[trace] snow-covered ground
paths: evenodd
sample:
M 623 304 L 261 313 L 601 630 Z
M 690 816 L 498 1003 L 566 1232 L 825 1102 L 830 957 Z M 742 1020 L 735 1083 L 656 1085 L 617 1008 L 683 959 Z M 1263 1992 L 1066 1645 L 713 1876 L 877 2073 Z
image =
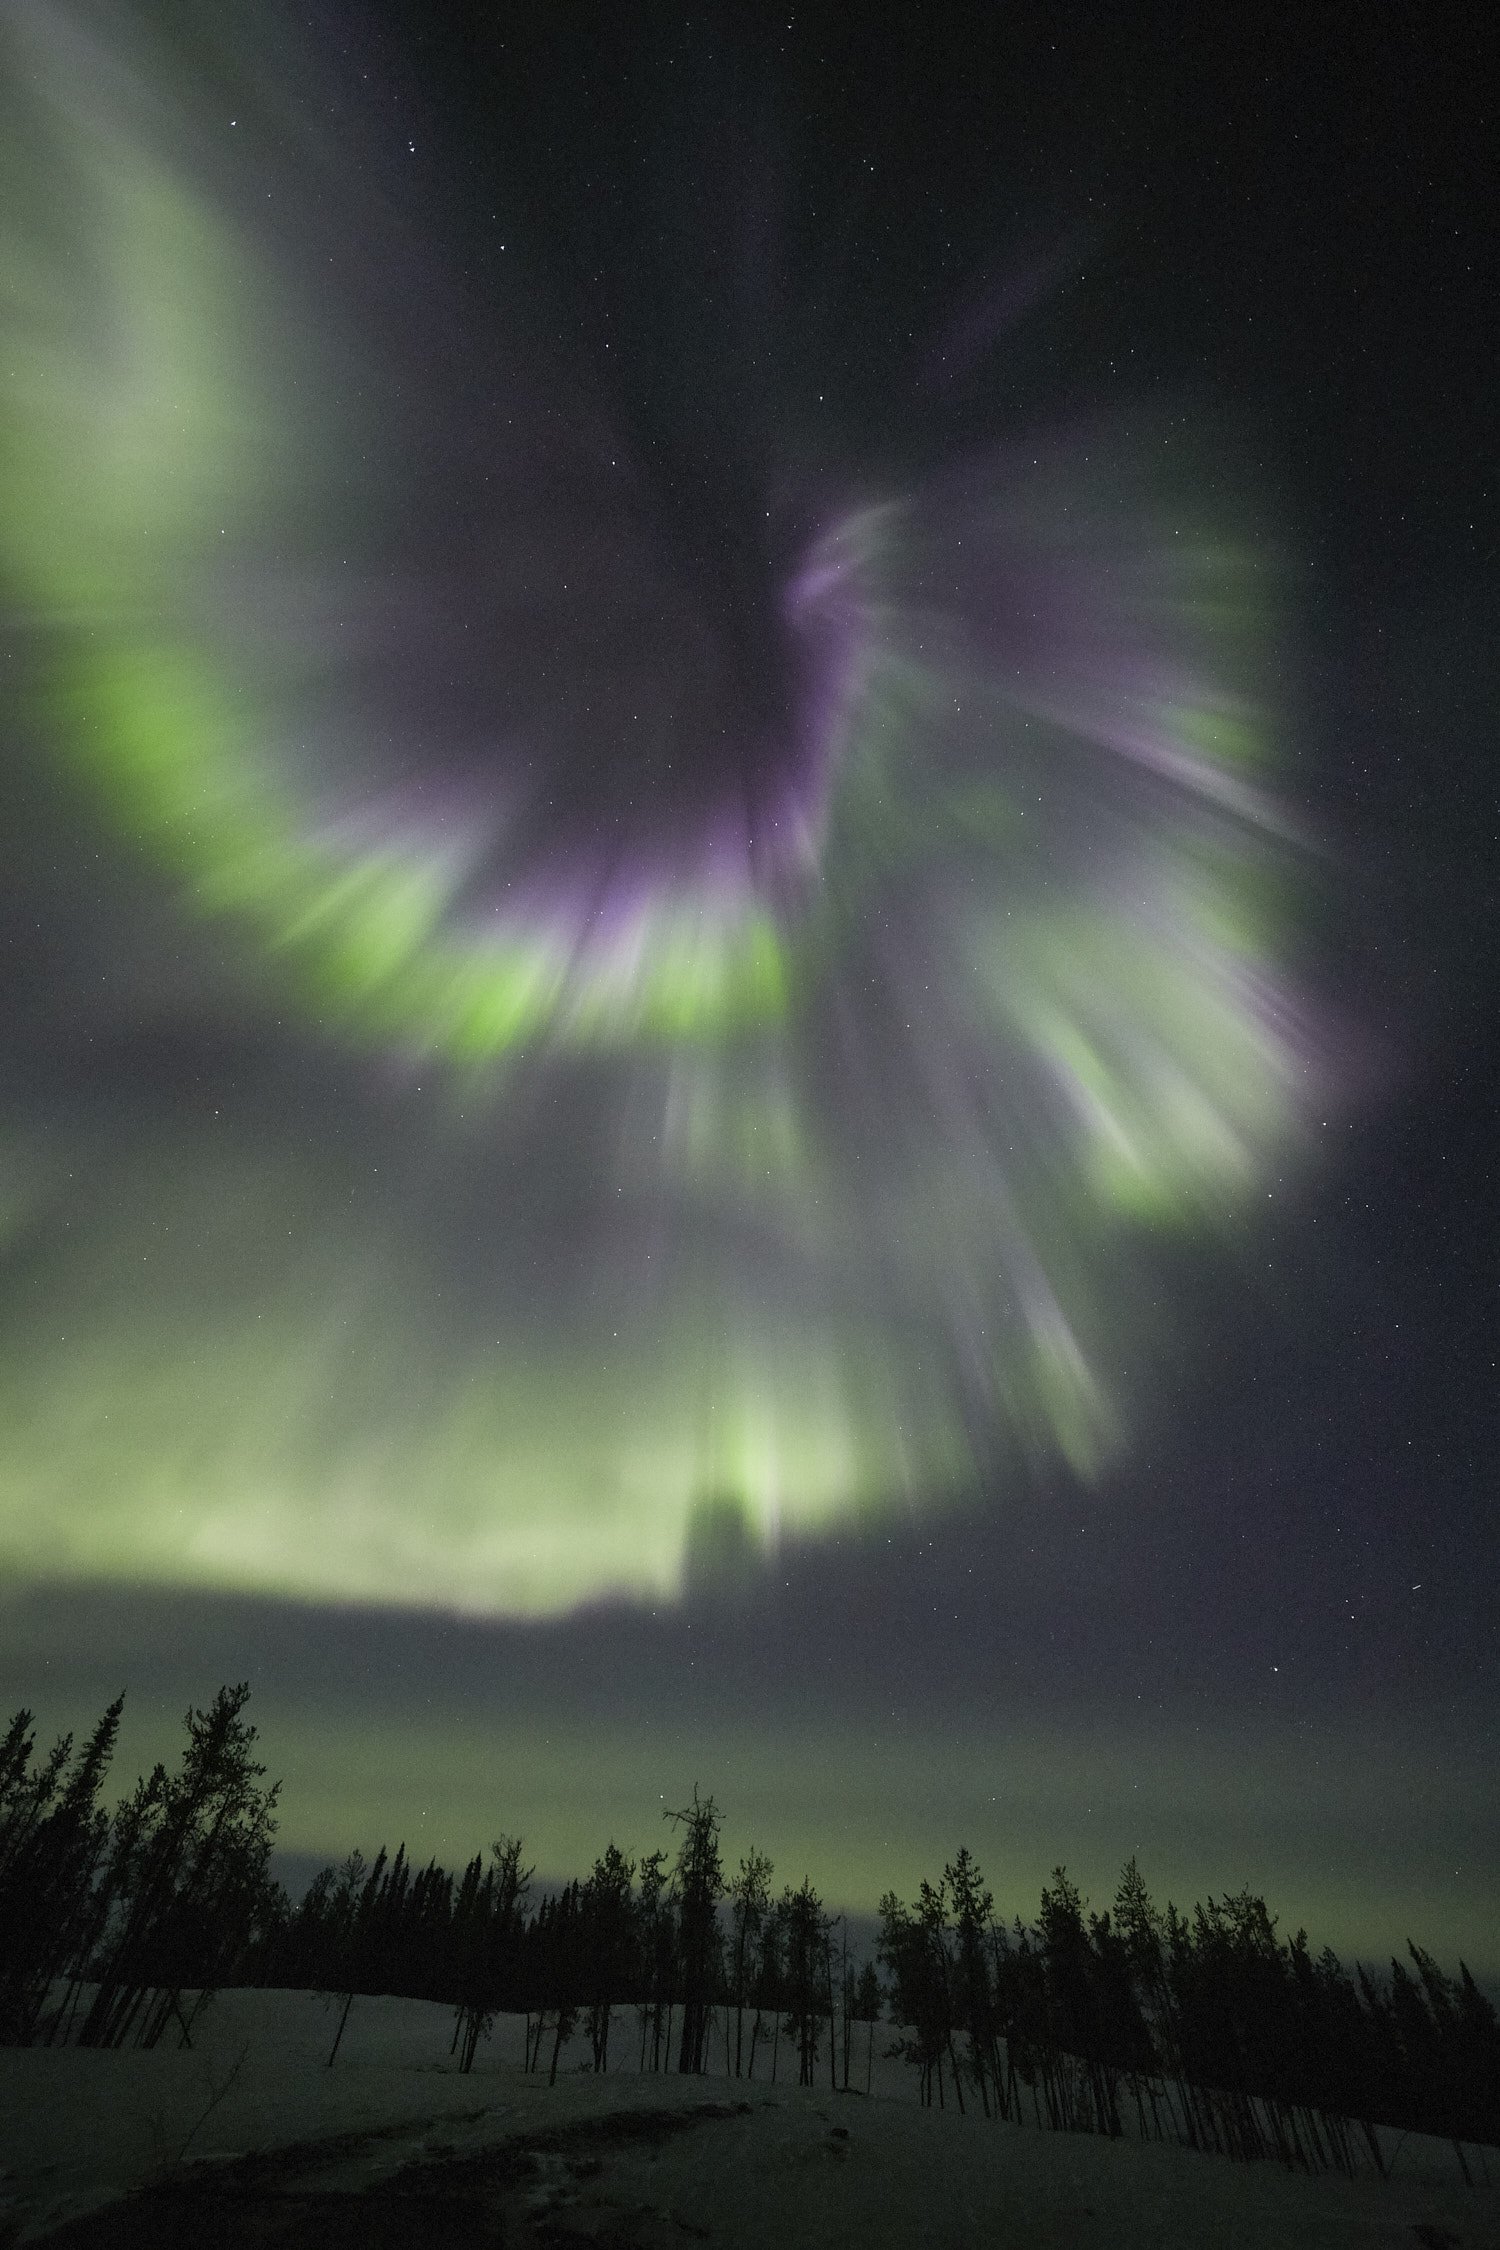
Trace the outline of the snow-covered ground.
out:
M 617 2067 L 606 2080 L 580 2069 L 587 2047 L 565 2049 L 556 2087 L 522 2070 L 522 2019 L 502 2018 L 468 2078 L 451 2061 L 452 2011 L 429 2003 L 357 1998 L 333 2070 L 325 2065 L 336 2019 L 310 1994 L 248 1991 L 222 1994 L 200 2023 L 193 2051 L 0 2050 L 0 2241 L 28 2242 L 64 2226 L 71 2242 L 410 2242 L 457 2239 L 473 2223 L 466 2197 L 502 2215 L 506 2242 L 626 2244 L 835 2245 L 1107 2250 L 1361 2250 L 1401 2244 L 1500 2250 L 1500 2166 L 1490 2159 L 1491 2185 L 1465 2190 L 1444 2144 L 1389 2136 L 1394 2178 L 1307 2179 L 1268 2165 L 1242 2166 L 1157 2144 L 1048 2134 L 917 2107 L 914 2074 L 875 2053 L 873 2099 L 788 2084 L 786 2042 L 774 2087 L 759 2056 L 754 2082 L 635 2074 L 639 2033 L 623 2011 L 612 2039 Z M 127 2190 L 165 2174 L 171 2200 L 137 2213 L 128 2235 L 104 2207 Z M 862 2043 L 852 2078 L 864 2084 Z

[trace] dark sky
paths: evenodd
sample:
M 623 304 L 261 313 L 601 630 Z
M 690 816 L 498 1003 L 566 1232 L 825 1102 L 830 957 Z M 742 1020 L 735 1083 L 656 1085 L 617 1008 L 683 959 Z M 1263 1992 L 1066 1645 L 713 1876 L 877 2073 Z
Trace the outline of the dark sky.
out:
M 1487 35 L 1479 12 L 1098 13 L 311 8 L 33 11 L 6 79 L 3 263 L 13 349 L 0 509 L 5 743 L 0 786 L 0 1690 L 58 1731 L 129 1689 L 126 1761 L 164 1751 L 185 1702 L 248 1675 L 295 1853 L 399 1841 L 458 1860 L 504 1828 L 560 1873 L 617 1839 L 641 1849 L 696 1782 L 726 1806 L 726 1840 L 864 1910 L 970 1843 L 1010 1912 L 1063 1860 L 1098 1905 L 1132 1849 L 1163 1896 L 1260 1889 L 1287 1926 L 1378 1958 L 1410 1935 L 1498 1975 L 1496 1488 L 1496 561 Z

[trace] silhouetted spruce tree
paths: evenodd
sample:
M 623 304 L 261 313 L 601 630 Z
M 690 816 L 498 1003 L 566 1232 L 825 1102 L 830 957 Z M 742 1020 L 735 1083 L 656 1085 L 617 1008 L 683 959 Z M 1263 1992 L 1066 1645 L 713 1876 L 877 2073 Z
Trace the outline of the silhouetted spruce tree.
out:
M 1349 2121 L 1363 2121 L 1367 2136 L 1370 2130 L 1372 2073 L 1377 2027 L 1361 2004 L 1360 1993 L 1331 1948 L 1324 1947 L 1315 1965 L 1316 1993 L 1314 2001 L 1315 2049 L 1320 2120 L 1337 2166 L 1351 2175 L 1357 2167 L 1357 2153 Z
M 1142 2078 L 1157 2137 L 1163 2137 L 1162 2110 L 1166 2110 L 1173 2136 L 1196 2143 L 1192 2113 L 1185 2109 L 1180 2122 L 1168 2080 L 1182 2081 L 1184 2074 L 1169 1982 L 1166 1974 L 1163 1924 L 1133 1855 L 1123 1871 L 1114 1902 L 1114 1927 L 1124 1953 L 1130 1983 L 1147 2044 Z
M 541 1953 L 544 1989 L 550 1989 L 554 2032 L 549 2071 L 549 2085 L 555 2084 L 561 2051 L 577 2025 L 582 1966 L 582 1934 L 581 1887 L 576 1881 L 566 1885 L 557 1898 L 545 1902 L 538 1918 L 538 1934 L 543 1937 Z
M 910 2027 L 910 2034 L 897 2040 L 890 2051 L 915 2065 L 919 2073 L 919 2098 L 925 2107 L 931 2104 L 946 2042 L 942 1992 L 930 1943 L 930 1927 L 919 1910 L 906 1906 L 893 1891 L 881 1897 L 879 1956 L 890 1978 L 892 2021 L 899 2027 Z M 923 1883 L 929 1899 L 935 1894 Z
M 335 1919 L 340 1870 L 331 1865 L 318 1871 L 290 1916 L 281 1940 L 280 1958 L 286 1969 L 278 1980 L 289 1987 L 326 1992 L 332 1983 L 335 1948 Z
M 829 2034 L 829 2084 L 831 2092 L 837 2092 L 837 2064 L 838 2030 L 833 1941 L 834 1919 L 824 1916 L 822 1942 L 823 1976 Z
M 522 2006 L 522 1957 L 526 1943 L 526 1909 L 535 1867 L 522 1867 L 522 1837 L 498 1835 L 490 1849 L 490 1865 L 471 1943 L 462 1952 L 459 2009 L 463 2023 L 463 2070 L 471 2070 L 480 2036 L 487 2036 L 500 2008 Z
M 292 1981 L 285 1971 L 295 1910 L 285 1886 L 277 1880 L 267 1880 L 251 1935 L 241 1954 L 237 1969 L 238 1983 L 253 1988 L 287 1987 Z
M 588 1998 L 588 2026 L 595 2072 L 607 2072 L 609 2039 L 613 2006 L 625 1996 L 632 1979 L 635 1934 L 633 1907 L 634 1863 L 611 1841 L 595 1864 L 583 1895 L 584 1980 Z
M 850 1957 L 847 1916 L 838 1917 L 839 1935 L 838 1958 L 838 2024 L 842 2090 L 849 2091 L 857 1986 L 857 1962 Z
M 1169 1898 L 1163 1926 L 1163 1964 L 1180 2072 L 1180 2085 L 1185 2110 L 1190 2119 L 1192 2144 L 1213 2153 L 1226 2153 L 1217 2110 L 1204 2073 L 1209 2061 L 1201 2016 L 1198 1963 L 1194 1946 L 1192 1925 L 1180 1915 Z
M 1266 1947 L 1275 1952 L 1274 1934 L 1259 1925 L 1265 1913 L 1262 1902 L 1244 1896 L 1196 1904 L 1193 1912 L 1193 1944 L 1186 1960 L 1183 1987 L 1190 2004 L 1186 2014 L 1192 2076 L 1210 2098 L 1220 2144 L 1230 2154 L 1245 2161 L 1267 2154 L 1267 2145 L 1253 2099 L 1255 2074 L 1248 2044 L 1255 1996 L 1264 1990 L 1263 1964 L 1257 1957 Z
M 665 2021 L 670 2001 L 672 1970 L 675 1957 L 675 1933 L 667 1895 L 668 1857 L 660 1850 L 645 1856 L 638 1865 L 639 1885 L 636 1907 L 637 2000 L 641 2037 L 638 2068 L 644 2073 L 649 2046 L 653 2073 L 661 2069 Z
M 478 1852 L 466 1864 L 452 1895 L 446 1934 L 446 1955 L 441 1982 L 442 1995 L 454 2009 L 455 2017 L 450 2053 L 459 2055 L 461 2075 L 472 2069 L 473 2055 L 480 2036 L 487 2036 L 492 2024 L 487 1958 L 494 1870 L 485 1870 L 483 1854 Z
M 736 2015 L 734 2076 L 743 2076 L 743 2053 L 744 2009 L 755 1984 L 761 1940 L 769 1906 L 772 1861 L 752 1846 L 748 1857 L 740 1861 L 738 1873 L 728 1886 L 731 1901 L 730 2000 Z M 751 2071 L 752 2075 L 756 2032 L 752 2031 Z
M 64 2036 L 77 2003 L 88 1956 L 101 1931 L 100 1875 L 108 1842 L 109 1822 L 96 1800 L 115 1748 L 123 1695 L 105 1711 L 84 1749 L 73 1759 L 71 1737 L 63 1737 L 40 1767 L 32 1769 L 31 1713 L 16 1713 L 0 1746 L 0 2044 L 25 2044 L 40 2036 Z M 60 2002 L 48 2007 L 54 1984 L 67 1979 Z
M 552 1997 L 551 1962 L 551 1936 L 552 1900 L 544 1895 L 525 1925 L 520 1950 L 518 1988 L 525 2016 L 524 2068 L 529 2072 L 538 2070 Z
M 1299 1930 L 1286 1947 L 1292 2027 L 1284 2068 L 1289 2092 L 1291 2130 L 1299 2161 L 1310 2171 L 1323 2171 L 1340 2160 L 1325 2116 L 1320 2122 L 1319 2107 L 1327 2101 L 1329 2072 L 1321 2014 L 1321 1998 L 1317 1969 L 1311 1957 L 1305 1931 Z
M 1003 2083 L 997 2087 L 1002 2120 L 1024 2123 L 1020 2086 L 1015 2066 L 1012 2024 L 1014 1970 L 1008 1931 L 991 1917 L 988 1931 L 993 2014 L 1003 2071 Z
M 1108 1910 L 1088 1917 L 1100 2065 L 1109 2089 L 1110 2131 L 1122 2131 L 1118 2105 L 1118 2082 L 1123 2074 L 1134 2106 L 1142 2139 L 1147 2133 L 1142 2081 L 1151 2074 L 1155 2059 L 1149 2032 L 1135 1992 L 1130 1953 Z
M 78 2030 L 80 2045 L 119 2046 L 133 2029 L 149 2045 L 175 2016 L 187 2033 L 181 1998 L 189 1977 L 200 1984 L 200 2007 L 213 1983 L 227 1975 L 253 1931 L 254 1917 L 267 1889 L 278 1786 L 261 1787 L 266 1768 L 253 1758 L 256 1730 L 241 1717 L 250 1691 L 245 1683 L 221 1689 L 208 1711 L 190 1709 L 184 1720 L 188 1741 L 176 1775 L 159 1765 L 116 1812 L 103 1882 L 108 1895 L 107 1919 L 96 1949 L 97 1993 Z M 193 1963 L 194 1943 L 208 1951 Z
M 1246 2098 L 1269 2153 L 1287 2167 L 1310 2167 L 1304 2137 L 1298 2122 L 1300 2035 L 1300 1996 L 1293 1971 L 1293 1949 L 1276 1938 L 1276 1921 L 1263 1900 L 1246 1892 L 1224 1902 L 1230 1927 L 1236 2003 L 1240 2014 L 1237 2045 Z
M 412 1938 L 411 1911 L 412 1872 L 402 1840 L 388 1872 L 383 1890 L 377 1930 L 377 1953 L 375 1973 L 379 1991 L 384 1994 L 397 1994 L 407 1980 L 408 1972 L 405 1966 Z
M 326 2067 L 333 2068 L 355 1996 L 375 1989 L 376 1934 L 375 1925 L 387 1861 L 387 1852 L 382 1845 L 371 1867 L 356 1848 L 339 1867 L 328 1897 L 328 1912 L 322 1928 L 322 1960 L 317 1988 L 338 2011 L 338 2023 Z
M 526 2017 L 525 2067 L 529 2071 L 540 2071 L 546 2034 L 551 2025 L 561 1979 L 555 1933 L 559 1897 L 544 1894 L 526 1926 L 522 1940 L 520 1990 Z
M 1122 2131 L 1117 2102 L 1117 2069 L 1106 2052 L 1105 2017 L 1099 1975 L 1099 1956 L 1083 1925 L 1081 1896 L 1060 1865 L 1053 1872 L 1053 1888 L 1043 1888 L 1039 1924 L 1046 1961 L 1053 2043 L 1076 2062 L 1066 2075 L 1071 2127 L 1117 2136 Z
M 928 1952 L 934 2010 L 933 2032 L 938 2042 L 937 2071 L 939 2106 L 944 2106 L 943 2063 L 947 2059 L 955 2096 L 962 2113 L 966 2107 L 955 2041 L 956 2011 L 954 1964 L 950 1944 L 950 1916 L 946 1881 L 931 1886 L 924 1880 L 919 1887 L 917 1914 Z
M 328 2063 L 335 2060 L 354 1998 L 362 1994 L 422 1998 L 446 1997 L 449 1978 L 451 1877 L 434 1862 L 414 1872 L 401 1844 L 393 1861 L 383 1846 L 369 1868 L 358 1851 L 318 1883 L 316 1950 L 322 1959 L 317 1988 L 341 2006 L 339 2026 Z
M 1440 1969 L 1431 1954 L 1408 1939 L 1408 1950 L 1425 2004 L 1422 2031 L 1414 2037 L 1409 2076 L 1419 2079 L 1429 2130 L 1449 2139 L 1466 2180 L 1471 2178 L 1462 2142 L 1500 2139 L 1500 2051 L 1495 2012 L 1474 1985 L 1465 1965 L 1460 1963 L 1461 1981 L 1450 1980 Z M 1400 1974 L 1408 1988 L 1412 1981 L 1403 1967 Z
M 1324 1947 L 1312 1967 L 1312 1988 L 1305 1996 L 1308 2030 L 1310 2100 L 1317 2103 L 1315 2131 L 1334 2165 L 1351 2176 L 1358 2169 L 1359 2153 L 1354 2128 L 1358 2125 L 1367 2147 L 1374 2136 L 1373 2114 L 1377 2103 L 1379 2025 L 1362 2003 L 1359 1990 L 1330 1947 Z
M 1016 1916 L 1009 1930 L 993 1930 L 991 1945 L 997 2016 L 1004 2030 L 1007 2093 L 1016 2123 L 1026 2123 L 1023 2092 L 1030 2095 L 1033 2122 L 1040 2128 L 1045 2123 L 1055 2128 L 1059 2123 L 1052 2081 L 1052 2052 L 1044 1961 L 1033 1933 Z M 1048 2115 L 1043 2121 L 1042 2099 L 1045 2094 Z
M 796 1892 L 788 1886 L 782 1894 L 782 1922 L 784 1937 L 783 1974 L 783 2002 L 787 2035 L 798 2043 L 799 2085 L 813 2085 L 823 2015 L 828 2003 L 828 1926 L 818 1894 L 807 1877 Z
M 450 1995 L 448 1976 L 453 1884 L 452 1875 L 433 1859 L 413 1876 L 409 1902 L 409 1957 L 403 1985 L 410 1997 L 446 2002 Z
M 1488 2147 L 1500 2145 L 1500 2019 L 1494 2006 L 1478 1989 L 1466 1963 L 1460 1959 L 1453 2032 L 1460 2082 L 1465 2091 L 1464 2136 Z
M 680 2073 L 700 2073 L 704 2070 L 709 2013 L 719 1980 L 719 1929 L 716 1908 L 725 1888 L 718 1836 L 723 1822 L 712 1796 L 701 1802 L 695 1787 L 692 1806 L 665 1815 L 683 1830 L 673 1871 L 673 1891 L 677 1913 L 682 2012 L 678 2065 Z
M 1430 1962 L 1426 1974 L 1421 1973 L 1423 1957 L 1411 1948 L 1420 1973 L 1415 1978 L 1401 1961 L 1392 1958 L 1389 1991 L 1381 1995 L 1362 1977 L 1371 2013 L 1380 2030 L 1382 2088 L 1374 2105 L 1377 2117 L 1394 2112 L 1414 2121 L 1418 2130 L 1451 2139 L 1466 2180 L 1471 2176 L 1455 2126 L 1458 2090 L 1453 2067 L 1455 2056 L 1451 2033 L 1453 2014 L 1451 1987 Z
M 1003 1981 L 1004 2000 L 1002 2012 L 1007 2028 L 1007 2053 L 1018 2079 L 1016 2102 L 1018 2122 L 1022 2113 L 1019 2087 L 1030 2093 L 1033 2120 L 1039 2130 L 1043 2127 L 1042 2100 L 1045 2095 L 1048 2126 L 1056 2130 L 1060 2123 L 1052 2080 L 1052 2048 L 1044 1963 L 1028 1931 L 1017 1916 L 997 1976 L 997 1985 Z
M 966 2061 L 970 2078 L 979 2092 L 986 2117 L 991 2114 L 991 2094 L 997 2119 L 1007 2116 L 1007 2090 L 1001 2062 L 997 1996 L 991 1979 L 993 1899 L 967 1846 L 944 1869 L 944 1882 L 951 1909 L 955 1941 L 953 1980 L 955 2018 L 967 2044 Z
M 867 2030 L 866 2083 L 865 2091 L 868 2096 L 872 2091 L 873 2073 L 873 2047 L 875 2028 L 882 2014 L 883 1998 L 878 1971 L 874 1961 L 868 1961 L 861 1967 L 855 1984 L 854 2011 L 856 2020 L 865 2023 Z
M 491 1865 L 485 1870 L 478 1854 L 467 1867 L 454 1904 L 449 1931 L 449 1955 L 443 1997 L 456 2008 L 454 2041 L 463 2074 L 472 2070 L 479 2039 L 488 2036 L 497 2012 L 531 1997 L 523 1991 L 522 1956 L 525 1943 L 525 1909 L 534 1870 L 522 1866 L 523 1846 L 520 1837 L 500 1836 L 491 1847 Z
M 762 1915 L 752 1991 L 754 2011 L 747 2076 L 754 2078 L 757 2049 L 765 2041 L 765 2019 L 770 2018 L 772 2051 L 771 2066 L 773 2085 L 778 2078 L 780 2033 L 785 1982 L 786 1914 L 784 1902 L 775 1900 Z
M 918 2067 L 920 2099 L 929 2106 L 935 2094 L 939 2108 L 946 2106 L 944 2063 L 961 2109 L 965 2106 L 954 2039 L 955 2017 L 955 1966 L 949 1947 L 950 1933 L 946 1883 L 934 1885 L 922 1880 L 916 1903 L 908 1908 L 891 1892 L 882 1899 L 880 1957 L 892 1975 L 892 2017 L 900 2024 L 912 2026 L 911 2034 L 891 2048 Z

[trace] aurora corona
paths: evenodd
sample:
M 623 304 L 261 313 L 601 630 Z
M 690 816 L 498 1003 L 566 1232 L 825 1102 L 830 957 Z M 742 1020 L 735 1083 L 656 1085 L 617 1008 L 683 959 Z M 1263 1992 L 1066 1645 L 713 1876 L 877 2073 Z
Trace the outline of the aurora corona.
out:
M 391 191 L 357 212 L 305 153 L 297 224 L 258 189 L 278 96 L 228 125 L 184 63 L 99 41 L 84 18 L 29 5 L 6 31 L 2 261 L 7 339 L 0 562 L 25 639 L 26 724 L 151 911 L 136 927 L 127 998 L 135 1018 L 244 1043 L 250 1092 L 236 1114 L 200 1120 L 158 1087 L 129 1129 L 58 1146 L 1 1119 L 0 1252 L 46 1246 L 35 1291 L 6 1309 L 0 1559 L 26 1574 L 206 1584 L 298 1597 L 546 1614 L 607 1594 L 672 1596 L 703 1526 L 736 1514 L 753 1546 L 992 1485 L 1054 1460 L 1087 1478 L 1119 1451 L 1172 1333 L 1153 1264 L 1163 1239 L 1230 1232 L 1305 1140 L 1318 1046 L 1283 928 L 1300 852 L 1275 783 L 1274 618 L 1256 542 L 1216 522 L 1169 424 L 912 442 L 896 465 L 820 441 L 815 371 L 768 391 L 753 425 L 697 399 L 643 428 L 610 367 L 562 351 L 516 281 L 459 350 L 438 247 Z M 319 1073 L 318 1129 L 278 1116 L 279 1056 Z

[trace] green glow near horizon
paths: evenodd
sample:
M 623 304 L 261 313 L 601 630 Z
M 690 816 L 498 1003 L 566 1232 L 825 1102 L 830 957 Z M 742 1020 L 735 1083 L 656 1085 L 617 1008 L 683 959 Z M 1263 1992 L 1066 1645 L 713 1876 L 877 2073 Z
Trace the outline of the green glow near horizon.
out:
M 478 1705 L 437 1694 L 416 1705 L 358 1704 L 359 1682 L 328 1680 L 312 1699 L 268 1681 L 250 1704 L 271 1778 L 284 1779 L 279 1847 L 323 1862 L 404 1842 L 411 1858 L 457 1868 L 501 1833 L 520 1834 L 540 1881 L 583 1875 L 611 1838 L 632 1855 L 656 1848 L 667 1836 L 661 1810 L 687 1802 L 695 1784 L 722 1807 L 728 1868 L 754 1844 L 774 1859 L 777 1885 L 809 1876 L 830 1909 L 871 1915 L 887 1888 L 909 1898 L 965 1843 L 977 1855 L 1003 1917 L 1033 1918 L 1041 1886 L 1061 1858 L 1095 1910 L 1108 1905 L 1126 1858 L 1136 1855 L 1158 1907 L 1249 1888 L 1264 1895 L 1285 1937 L 1304 1925 L 1314 1943 L 1381 1965 L 1413 1935 L 1451 1970 L 1462 1956 L 1480 1978 L 1500 1976 L 1485 1865 L 1463 1841 L 1483 1791 L 1484 1745 L 1453 1739 L 1438 1752 L 1420 1724 L 1370 1737 L 1368 1723 L 1282 1723 L 1256 1736 L 1228 1718 L 1192 1724 L 1076 1710 L 990 1720 L 975 1734 L 914 1712 L 850 1725 L 839 1707 L 778 1726 L 767 1712 L 711 1713 L 685 1687 L 683 1708 L 644 1727 L 605 1708 L 545 1707 L 559 1653 L 540 1638 L 523 1670 L 529 1689 Z M 145 1662 L 150 1688 L 128 1694 L 115 1785 L 179 1753 L 181 1709 L 210 1691 L 172 1650 L 153 1650 Z M 136 1661 L 108 1642 L 69 1659 L 37 1713 L 42 1739 L 87 1728 Z M 0 1678 L 5 1711 L 37 1695 L 26 1616 L 18 1613 Z M 1371 1867 L 1401 1870 L 1372 1884 Z
M 773 1334 L 729 1308 L 713 1324 L 683 1314 L 621 1335 L 520 1333 L 451 1350 L 426 1330 L 436 1304 L 415 1304 L 399 1319 L 380 1306 L 384 1277 L 397 1293 L 400 1254 L 322 1229 L 313 1262 L 298 1241 L 297 1213 L 331 1200 L 329 1179 L 230 1155 L 221 1167 L 183 1150 L 165 1153 L 171 1192 L 143 1176 L 124 1198 L 132 1215 L 105 1249 L 98 1229 L 55 1274 L 0 1368 L 0 1564 L 31 1578 L 199 1585 L 311 1601 L 346 1600 L 517 1615 L 551 1615 L 598 1591 L 668 1599 L 679 1593 L 693 1525 L 704 1500 L 732 1496 L 756 1547 L 903 1498 L 911 1478 L 935 1498 L 961 1481 L 967 1460 L 941 1410 L 941 1389 L 893 1352 L 877 1324 L 846 1326 L 835 1345 L 814 1325 Z M 232 1298 L 213 1276 L 227 1269 L 244 1277 Z M 134 1317 L 123 1326 L 117 1309 L 129 1291 Z
M 636 1854 L 661 1842 L 660 1806 L 685 1802 L 695 1782 L 724 1808 L 727 1865 L 756 1844 L 775 1860 L 778 1882 L 808 1875 L 829 1905 L 870 1915 L 888 1888 L 909 1899 L 966 1842 L 978 1858 L 1004 1916 L 1034 1917 L 1041 1886 L 1061 1857 L 1096 1909 L 1109 1905 L 1124 1862 L 1135 1853 L 1159 1907 L 1249 1887 L 1263 1892 L 1287 1937 L 1304 1925 L 1316 1941 L 1380 1962 L 1414 1935 L 1452 1965 L 1462 1953 L 1480 1973 L 1500 1974 L 1500 1955 L 1476 1950 L 1488 1907 L 1481 1869 L 1459 1881 L 1417 1817 L 1404 1841 L 1400 1890 L 1371 1891 L 1368 1859 L 1387 1823 L 1387 1799 L 1330 1783 L 1332 1770 L 1361 1771 L 1361 1748 L 1320 1734 L 1314 1746 L 1283 1740 L 1252 1748 L 1233 1727 L 1135 1729 L 1083 1716 L 1004 1728 L 982 1749 L 917 1725 L 865 1736 L 808 1723 L 793 1743 L 748 1725 L 720 1724 L 707 1743 L 701 1729 L 655 1725 L 645 1737 L 602 1721 L 524 1729 L 453 1718 L 360 1744 L 354 1728 L 294 1729 L 282 1765 L 301 1791 L 301 1807 L 289 1792 L 283 1844 L 321 1856 L 405 1840 L 410 1854 L 458 1863 L 501 1831 L 523 1835 L 530 1859 L 555 1880 L 587 1869 L 610 1838 Z M 1414 1801 L 1464 1802 L 1477 1777 L 1445 1774 L 1435 1793 L 1422 1750 L 1392 1742 L 1385 1754 L 1409 1775 Z

